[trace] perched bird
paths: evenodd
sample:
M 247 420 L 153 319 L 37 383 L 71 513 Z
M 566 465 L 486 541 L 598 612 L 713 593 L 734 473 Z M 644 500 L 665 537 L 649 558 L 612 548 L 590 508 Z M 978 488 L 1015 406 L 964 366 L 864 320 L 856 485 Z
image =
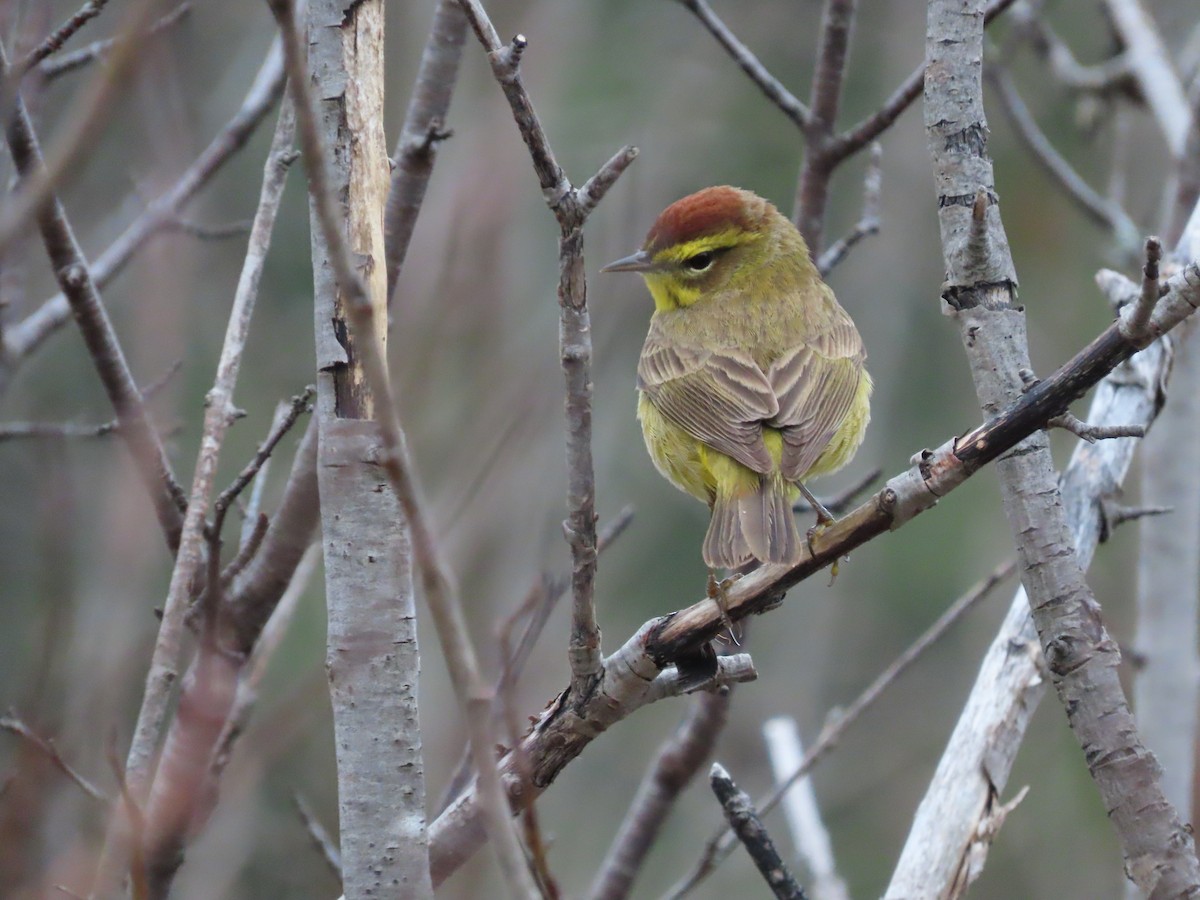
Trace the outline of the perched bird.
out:
M 711 519 L 703 545 L 703 558 L 710 569 L 736 569 L 754 561 L 791 564 L 799 560 L 802 544 L 791 508 L 802 491 L 825 524 L 833 520 L 802 482 L 840 468 L 853 457 L 867 428 L 872 382 L 864 367 L 866 355 L 857 328 L 821 278 L 796 227 L 769 202 L 751 192 L 721 185 L 690 195 L 665 208 L 651 228 L 640 251 L 603 267 L 604 272 L 638 271 L 643 277 L 656 304 L 637 370 L 638 415 L 650 455 L 659 471 L 675 485 L 710 505 Z

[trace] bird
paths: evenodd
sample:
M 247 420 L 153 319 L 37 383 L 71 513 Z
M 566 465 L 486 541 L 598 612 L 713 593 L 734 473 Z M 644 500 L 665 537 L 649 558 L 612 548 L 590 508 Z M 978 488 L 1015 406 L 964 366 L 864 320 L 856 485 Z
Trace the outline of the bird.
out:
M 708 504 L 711 515 L 701 552 L 712 582 L 714 569 L 736 571 L 763 563 L 795 565 L 804 550 L 792 508 L 800 493 L 810 501 L 821 529 L 835 520 L 805 486 L 808 479 L 840 469 L 854 456 L 862 441 L 870 416 L 871 379 L 865 368 L 866 354 L 858 329 L 819 274 L 800 231 L 771 202 L 748 190 L 724 185 L 706 188 L 666 206 L 649 230 L 641 249 L 602 268 L 602 272 L 639 272 L 655 304 L 637 370 L 637 412 L 649 454 L 658 471 L 676 487 Z

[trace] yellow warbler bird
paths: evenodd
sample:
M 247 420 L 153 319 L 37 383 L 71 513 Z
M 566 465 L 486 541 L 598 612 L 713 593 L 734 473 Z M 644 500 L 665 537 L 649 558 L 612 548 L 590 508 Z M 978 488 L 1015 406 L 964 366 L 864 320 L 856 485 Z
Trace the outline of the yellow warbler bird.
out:
M 868 421 L 872 382 L 864 367 L 866 356 L 858 330 L 820 276 L 797 229 L 771 203 L 748 191 L 719 185 L 678 200 L 659 215 L 640 250 L 601 269 L 641 273 L 656 304 L 638 367 L 638 415 L 649 452 L 658 470 L 677 487 L 709 504 L 711 515 L 702 555 L 709 568 L 736 569 L 752 561 L 791 564 L 799 561 L 802 545 L 791 507 L 800 491 L 813 503 L 821 523 L 833 520 L 802 483 L 809 478 L 841 468 L 860 446 Z

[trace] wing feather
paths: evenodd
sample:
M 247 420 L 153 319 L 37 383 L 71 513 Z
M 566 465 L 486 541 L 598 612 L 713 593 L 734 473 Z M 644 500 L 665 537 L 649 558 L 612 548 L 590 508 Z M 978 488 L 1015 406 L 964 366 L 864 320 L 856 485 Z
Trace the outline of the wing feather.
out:
M 772 470 L 773 463 L 763 441 L 762 423 L 778 414 L 779 406 L 767 377 L 748 355 L 735 350 L 712 350 L 663 341 L 652 327 L 638 367 L 638 385 L 665 418 L 700 441 L 757 472 L 765 474 Z
M 835 435 L 850 409 L 860 385 L 865 357 L 860 337 L 850 320 L 844 314 L 835 319 L 830 328 L 813 336 L 806 342 L 781 355 L 769 368 L 767 376 L 778 399 L 779 413 L 765 424 L 781 430 L 784 446 L 780 466 L 785 479 L 800 481 L 817 461 Z

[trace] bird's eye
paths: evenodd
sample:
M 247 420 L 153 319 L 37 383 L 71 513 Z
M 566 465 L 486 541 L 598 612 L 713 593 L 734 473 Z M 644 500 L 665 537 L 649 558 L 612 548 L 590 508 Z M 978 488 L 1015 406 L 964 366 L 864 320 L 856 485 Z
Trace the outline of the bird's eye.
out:
M 703 251 L 692 256 L 686 259 L 683 264 L 690 272 L 697 273 L 702 273 L 710 268 L 715 258 L 715 253 L 712 251 Z

